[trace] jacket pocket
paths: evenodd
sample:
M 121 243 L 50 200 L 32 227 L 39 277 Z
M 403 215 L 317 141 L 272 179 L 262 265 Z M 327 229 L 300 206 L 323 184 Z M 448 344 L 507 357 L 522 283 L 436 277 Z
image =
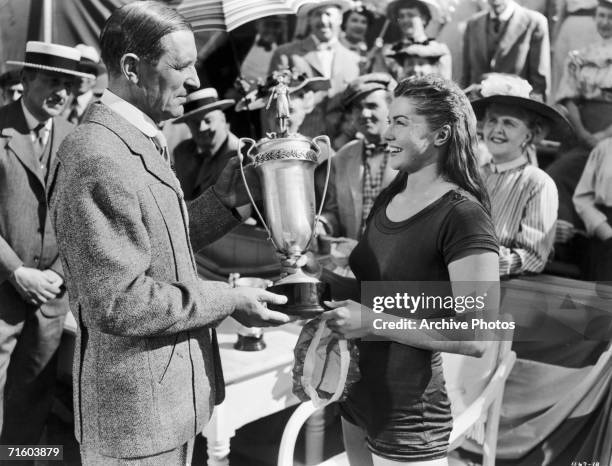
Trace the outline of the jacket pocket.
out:
M 178 338 L 178 334 L 175 335 L 152 337 L 147 338 L 148 359 L 151 372 L 154 381 L 161 385 L 173 359 Z

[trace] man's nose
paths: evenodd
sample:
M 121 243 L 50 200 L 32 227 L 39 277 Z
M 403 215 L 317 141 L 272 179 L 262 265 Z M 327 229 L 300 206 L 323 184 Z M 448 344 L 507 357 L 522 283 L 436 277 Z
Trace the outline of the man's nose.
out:
M 199 131 L 202 132 L 206 131 L 209 129 L 209 125 L 203 120 L 201 120 L 200 123 L 199 127 Z
M 191 92 L 195 91 L 195 90 L 199 89 L 200 85 L 199 77 L 195 68 L 195 66 L 191 66 L 189 70 L 189 73 L 185 81 L 185 87 Z
M 362 117 L 365 118 L 369 118 L 372 116 L 372 112 L 371 110 L 367 108 L 363 108 L 361 112 Z

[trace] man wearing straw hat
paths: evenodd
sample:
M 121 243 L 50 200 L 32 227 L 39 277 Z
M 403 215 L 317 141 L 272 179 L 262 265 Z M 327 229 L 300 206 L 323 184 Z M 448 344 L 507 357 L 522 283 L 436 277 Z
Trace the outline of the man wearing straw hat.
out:
M 300 73 L 306 73 L 308 77 L 322 77 L 331 80 L 331 87 L 329 91 L 316 93 L 316 107 L 305 119 L 299 131 L 306 136 L 311 137 L 326 133 L 332 140 L 339 134 L 342 114 L 341 95 L 347 84 L 359 75 L 360 56 L 340 43 L 339 37 L 342 20 L 342 13 L 350 8 L 352 4 L 347 0 L 318 0 L 306 4 L 300 8 L 297 14 L 308 18 L 309 36 L 304 39 L 295 41 L 279 46 L 273 54 L 268 75 L 283 68 L 290 68 Z
M 235 101 L 231 99 L 219 100 L 217 91 L 213 88 L 204 88 L 196 91 L 188 95 L 184 108 L 184 114 L 172 122 L 175 124 L 186 123 L 193 137 L 180 143 L 174 150 L 174 164 L 177 176 L 187 200 L 192 200 L 200 195 L 217 180 L 224 167 L 231 158 L 237 155 L 238 137 L 231 133 L 223 110 L 234 105 Z
M 73 97 L 66 107 L 63 114 L 65 115 L 67 120 L 77 125 L 81 120 L 90 103 L 94 100 L 94 86 L 96 85 L 97 77 L 105 72 L 104 66 L 100 62 L 100 55 L 94 47 L 83 44 L 78 44 L 74 47 L 81 53 L 81 58 L 77 69 L 82 72 L 89 74 L 90 77 L 86 78 L 81 77 L 76 80 L 73 91 Z
M 0 444 L 36 445 L 40 439 L 51 405 L 55 379 L 56 353 L 62 333 L 64 318 L 68 310 L 68 303 L 64 291 L 64 280 L 55 237 L 47 209 L 47 195 L 51 188 L 48 174 L 55 161 L 57 148 L 73 126 L 59 116 L 69 98 L 74 78 L 90 76 L 77 71 L 80 53 L 72 47 L 40 42 L 27 42 L 24 61 L 6 63 L 21 66 L 22 99 L 0 108 L 0 406 L 2 433 Z
M 190 463 L 193 440 L 202 431 L 211 416 L 214 405 L 224 400 L 224 383 L 215 326 L 229 314 L 246 326 L 264 326 L 288 322 L 288 316 L 266 309 L 265 303 L 285 304 L 286 298 L 258 288 L 231 288 L 225 283 L 200 280 L 193 253 L 240 223 L 232 208 L 249 203 L 235 158 L 230 161 L 213 186 L 192 202 L 186 203 L 178 181 L 171 170 L 167 148 L 158 125 L 165 120 L 182 116 L 187 95 L 200 86 L 196 70 L 197 51 L 190 25 L 177 11 L 157 1 L 136 1 L 115 9 L 104 25 L 100 39 L 101 54 L 109 74 L 109 85 L 99 101 L 92 104 L 81 124 L 65 139 L 58 154 L 54 193 L 50 205 L 65 273 L 71 308 L 78 325 L 73 378 L 76 439 L 80 442 L 83 465 L 174 465 Z M 246 171 L 256 189 L 255 171 Z

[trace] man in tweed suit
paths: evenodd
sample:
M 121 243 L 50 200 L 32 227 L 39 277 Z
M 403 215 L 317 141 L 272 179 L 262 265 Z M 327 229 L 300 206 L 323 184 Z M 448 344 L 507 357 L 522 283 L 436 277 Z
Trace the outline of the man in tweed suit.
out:
M 81 53 L 73 48 L 54 44 L 31 41 L 26 44 L 25 61 L 9 63 L 23 67 L 21 73 L 24 92 L 22 98 L 0 109 L 0 432 L 0 444 L 36 445 L 39 441 L 52 403 L 56 368 L 56 352 L 62 335 L 64 318 L 68 310 L 68 301 L 64 292 L 63 279 L 56 240 L 47 210 L 48 172 L 61 142 L 73 127 L 59 116 L 68 99 L 75 76 L 90 76 L 76 71 Z
M 238 222 L 230 209 L 248 201 L 233 161 L 229 162 L 214 186 L 186 206 L 179 184 L 164 156 L 168 153 L 156 125 L 163 120 L 182 115 L 186 94 L 200 86 L 195 68 L 197 54 L 190 26 L 178 13 L 160 2 L 133 2 L 114 11 L 103 28 L 100 41 L 102 56 L 109 72 L 109 86 L 98 103 L 94 103 L 79 126 L 61 145 L 55 176 L 55 193 L 50 201 L 71 305 L 79 326 L 74 363 L 74 400 L 76 436 L 81 445 L 82 464 L 121 464 L 172 465 L 190 462 L 190 445 L 209 420 L 214 405 L 223 398 L 223 382 L 214 326 L 229 314 L 245 325 L 267 325 L 287 322 L 288 316 L 266 309 L 264 302 L 284 303 L 286 298 L 253 288 L 229 288 L 226 284 L 199 280 L 192 251 L 218 238 Z

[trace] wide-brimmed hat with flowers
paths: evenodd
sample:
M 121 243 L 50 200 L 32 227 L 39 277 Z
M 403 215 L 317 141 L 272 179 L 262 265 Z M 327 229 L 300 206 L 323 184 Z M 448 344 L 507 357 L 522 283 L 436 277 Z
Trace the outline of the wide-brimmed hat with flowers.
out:
M 546 104 L 531 97 L 532 86 L 525 80 L 517 76 L 498 73 L 489 73 L 477 88 L 478 97 L 470 102 L 478 119 L 482 119 L 487 108 L 492 104 L 497 104 L 522 108 L 543 118 L 549 126 L 548 130 L 554 130 L 558 134 L 569 134 L 573 133 L 572 125 L 558 110 Z
M 8 60 L 5 64 L 12 65 L 64 74 L 85 78 L 91 78 L 96 79 L 94 75 L 78 71 L 78 67 L 81 57 L 81 53 L 75 48 L 57 44 L 37 41 L 27 41 L 26 46 L 25 57 L 23 61 Z

